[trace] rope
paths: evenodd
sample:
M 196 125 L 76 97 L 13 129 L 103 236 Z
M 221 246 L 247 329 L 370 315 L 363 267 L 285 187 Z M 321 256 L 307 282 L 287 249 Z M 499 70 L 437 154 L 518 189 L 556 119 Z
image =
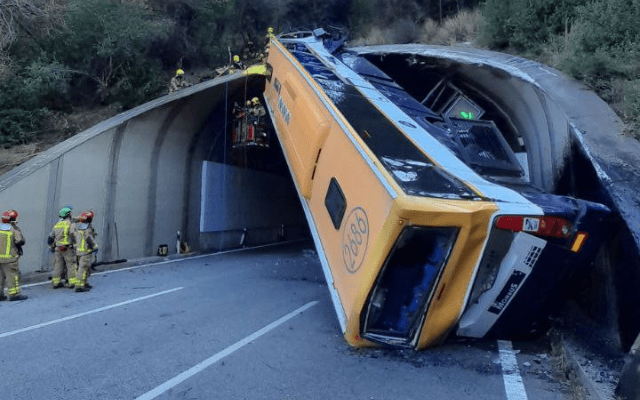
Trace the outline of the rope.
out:
M 222 196 L 223 204 L 227 204 L 227 192 L 226 188 L 227 176 L 227 141 L 228 107 L 228 81 L 225 84 L 225 111 L 224 115 L 223 136 L 223 175 L 222 192 Z M 223 229 L 220 236 L 220 243 L 219 248 L 222 249 L 223 247 L 225 230 Z M 226 213 L 222 212 L 222 214 L 226 216 Z M 226 226 L 226 220 L 225 223 Z

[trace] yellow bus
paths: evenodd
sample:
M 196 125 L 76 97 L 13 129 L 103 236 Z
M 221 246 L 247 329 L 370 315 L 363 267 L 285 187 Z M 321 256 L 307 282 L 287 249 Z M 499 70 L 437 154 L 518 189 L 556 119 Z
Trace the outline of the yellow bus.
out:
M 354 347 L 386 345 L 419 349 L 441 343 L 454 328 L 462 335 L 480 337 L 488 334 L 525 284 L 543 250 L 573 245 L 583 228 L 576 210 L 565 206 L 561 215 L 548 212 L 543 205 L 510 188 L 490 181 L 438 137 L 446 126 L 462 133 L 496 131 L 495 124 L 489 121 L 441 116 L 420 105 L 407 112 L 407 98 L 396 100 L 406 94 L 381 72 L 352 53 L 345 51 L 323 30 L 282 34 L 271 42 L 267 62 L 268 73 L 264 94 L 265 102 L 305 211 L 344 337 Z M 496 165 L 514 176 L 522 176 L 522 169 L 504 141 L 498 140 Z M 598 221 L 607 213 L 606 207 L 586 202 L 593 209 Z M 464 328 L 459 324 L 466 309 L 470 316 Z M 512 288 L 505 296 L 503 287 Z

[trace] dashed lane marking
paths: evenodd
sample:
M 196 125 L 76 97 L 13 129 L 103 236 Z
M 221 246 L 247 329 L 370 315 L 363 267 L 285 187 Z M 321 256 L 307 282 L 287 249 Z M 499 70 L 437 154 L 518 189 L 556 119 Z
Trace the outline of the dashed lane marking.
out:
M 503 377 L 507 400 L 527 400 L 527 396 L 517 363 L 516 354 L 513 349 L 511 341 L 497 340 L 498 344 L 500 360 L 503 372 Z

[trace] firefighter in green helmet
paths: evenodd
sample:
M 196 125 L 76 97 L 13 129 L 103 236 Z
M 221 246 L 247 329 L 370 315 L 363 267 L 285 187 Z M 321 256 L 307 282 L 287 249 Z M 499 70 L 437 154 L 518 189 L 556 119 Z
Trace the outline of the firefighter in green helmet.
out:
M 67 287 L 74 289 L 75 285 L 77 266 L 77 260 L 74 246 L 75 242 L 75 225 L 72 220 L 71 207 L 64 206 L 59 213 L 60 218 L 53 228 L 48 238 L 48 244 L 51 248 L 54 255 L 54 268 L 52 278 L 53 289 L 64 287 L 62 280 L 62 276 L 66 267 Z

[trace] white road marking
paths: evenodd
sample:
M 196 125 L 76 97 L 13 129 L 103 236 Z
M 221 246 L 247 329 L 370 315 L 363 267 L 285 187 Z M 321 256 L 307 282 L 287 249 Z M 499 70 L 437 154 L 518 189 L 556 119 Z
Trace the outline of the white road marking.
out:
M 508 400 L 527 400 L 527 397 L 523 382 L 519 370 L 515 353 L 512 347 L 512 343 L 510 341 L 498 340 L 499 355 L 503 372 L 503 377 L 507 399 Z
M 62 318 L 38 324 L 12 331 L 0 334 L 0 339 L 6 337 L 29 331 L 78 318 L 88 315 L 100 312 L 133 303 L 180 290 L 184 289 L 184 287 L 179 287 L 173 289 L 141 297 L 96 309 Z
M 318 301 L 312 301 L 266 326 L 223 350 L 162 384 L 150 391 L 138 397 L 136 400 L 151 400 L 176 386 L 191 377 L 205 369 L 223 358 L 233 353 L 253 341 L 310 308 L 318 304 Z

